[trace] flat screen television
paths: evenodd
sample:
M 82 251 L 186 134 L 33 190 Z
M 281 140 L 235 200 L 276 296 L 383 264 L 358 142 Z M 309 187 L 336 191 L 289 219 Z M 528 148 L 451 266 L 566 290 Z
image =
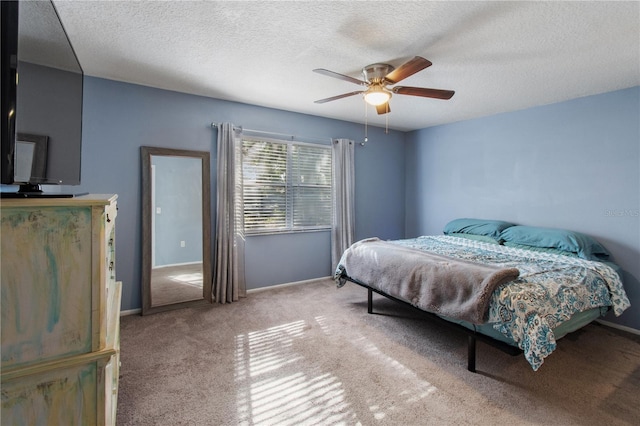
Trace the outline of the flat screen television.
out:
M 6 1 L 1 1 L 1 105 L 2 114 L 0 174 L 2 187 L 0 192 L 3 197 L 53 196 L 62 197 L 74 195 L 42 191 L 42 185 L 79 185 L 81 176 L 83 82 L 84 74 L 54 5 L 51 1 Z

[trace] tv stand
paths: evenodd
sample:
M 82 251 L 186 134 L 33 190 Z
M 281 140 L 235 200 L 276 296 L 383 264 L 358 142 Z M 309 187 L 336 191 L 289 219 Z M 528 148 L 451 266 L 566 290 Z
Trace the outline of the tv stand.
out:
M 40 184 L 30 183 L 26 183 L 28 184 L 21 184 L 18 192 L 23 193 L 43 193 L 42 188 Z
M 87 195 L 85 194 L 57 193 L 35 192 L 22 192 L 0 192 L 0 198 L 72 198 L 79 195 Z
M 40 184 L 22 184 L 17 192 L 0 192 L 0 198 L 71 198 L 82 195 L 86 195 L 89 193 L 80 193 L 76 194 L 70 193 L 64 193 L 46 192 L 42 191 Z

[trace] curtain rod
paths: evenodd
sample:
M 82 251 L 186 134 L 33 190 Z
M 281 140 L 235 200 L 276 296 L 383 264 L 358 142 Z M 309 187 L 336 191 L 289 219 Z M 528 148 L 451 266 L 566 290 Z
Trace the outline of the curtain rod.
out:
M 272 136 L 276 136 L 281 138 L 285 138 L 293 141 L 294 140 L 304 141 L 307 140 L 314 140 L 323 142 L 327 143 L 327 142 L 331 143 L 333 140 L 333 138 L 324 137 L 324 138 L 317 137 L 297 136 L 288 134 L 273 132 L 258 130 L 250 129 L 246 129 L 241 126 L 234 126 L 234 130 L 243 131 L 263 135 Z M 217 129 L 221 123 L 212 122 L 211 127 Z

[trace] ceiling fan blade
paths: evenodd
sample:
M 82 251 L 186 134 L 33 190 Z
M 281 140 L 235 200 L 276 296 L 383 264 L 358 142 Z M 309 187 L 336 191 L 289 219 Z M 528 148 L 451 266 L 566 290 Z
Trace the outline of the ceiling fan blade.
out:
M 385 76 L 384 80 L 390 84 L 395 84 L 404 79 L 432 65 L 430 61 L 424 58 L 419 56 L 415 56 L 414 58 L 400 66 Z
M 339 79 L 360 85 L 367 86 L 367 82 L 345 75 L 339 73 L 324 69 L 314 69 L 313 71 L 320 74 L 331 77 Z
M 343 98 L 352 96 L 363 93 L 363 91 L 354 91 L 356 92 L 352 92 L 339 95 L 327 98 L 314 101 L 314 103 L 320 104 L 332 101 Z
M 390 112 L 390 107 L 388 102 L 385 103 L 377 106 L 376 105 L 376 110 L 379 115 L 382 115 Z
M 397 86 L 392 89 L 392 92 L 398 94 L 416 96 L 449 100 L 454 94 L 456 91 L 425 88 L 401 86 Z

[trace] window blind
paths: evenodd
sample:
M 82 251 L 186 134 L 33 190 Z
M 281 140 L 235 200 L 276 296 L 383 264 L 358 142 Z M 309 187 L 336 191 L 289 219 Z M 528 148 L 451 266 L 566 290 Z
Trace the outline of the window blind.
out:
M 278 142 L 272 140 L 244 139 L 242 143 L 243 149 L 242 165 L 245 233 L 297 231 L 326 228 L 331 227 L 332 211 L 331 162 L 331 148 L 311 144 Z

